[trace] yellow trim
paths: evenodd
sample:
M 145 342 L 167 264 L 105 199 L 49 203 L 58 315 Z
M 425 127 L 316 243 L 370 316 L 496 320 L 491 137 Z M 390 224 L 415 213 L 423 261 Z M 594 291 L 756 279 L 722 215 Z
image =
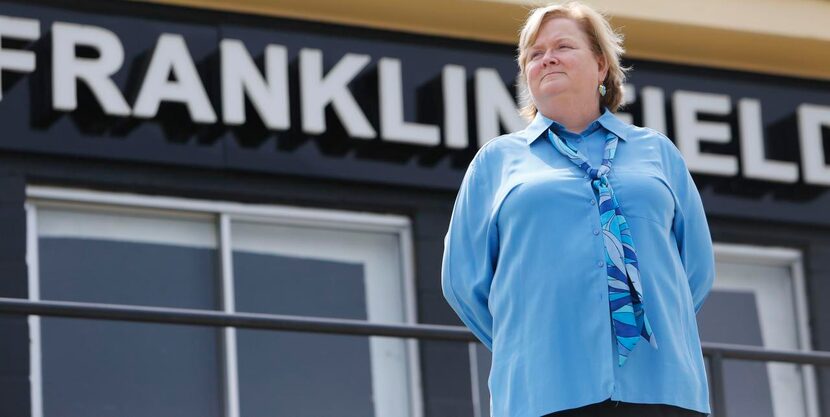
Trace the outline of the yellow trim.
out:
M 830 80 L 830 19 L 830 2 L 816 0 L 681 0 L 668 2 L 664 0 L 588 0 L 608 14 L 614 27 L 620 27 L 626 38 L 626 57 L 781 75 Z M 532 4 L 522 0 L 188 0 L 138 0 L 181 6 L 359 26 L 405 32 L 509 44 L 515 44 L 519 28 Z

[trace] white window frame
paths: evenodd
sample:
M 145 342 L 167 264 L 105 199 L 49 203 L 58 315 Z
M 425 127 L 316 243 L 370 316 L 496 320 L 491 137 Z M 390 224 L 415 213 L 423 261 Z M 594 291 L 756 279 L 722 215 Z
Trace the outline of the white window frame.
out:
M 798 338 L 797 342 L 800 350 L 808 352 L 812 350 L 808 311 L 808 301 L 806 291 L 802 252 L 791 248 L 715 242 L 714 247 L 716 261 L 762 265 L 788 268 L 792 279 L 793 297 Z M 818 395 L 815 372 L 815 367 L 811 365 L 802 365 L 802 384 L 804 391 L 806 417 L 819 417 L 818 402 Z M 768 324 L 762 321 L 760 325 L 763 333 L 770 333 L 763 331 Z M 770 383 L 775 396 L 775 382 L 771 378 Z M 717 288 L 717 280 L 714 287 Z
M 190 214 L 213 215 L 217 221 L 222 280 L 222 310 L 228 313 L 235 313 L 231 238 L 231 221 L 261 221 L 290 226 L 301 226 L 352 231 L 389 233 L 397 235 L 400 249 L 405 324 L 417 324 L 417 310 L 414 265 L 414 252 L 411 223 L 407 216 L 279 205 L 261 205 L 120 193 L 32 185 L 26 187 L 27 237 L 27 252 L 29 300 L 40 301 L 37 219 L 37 206 L 107 206 L 116 210 L 151 209 Z M 223 328 L 224 417 L 240 417 L 236 336 L 236 328 Z M 43 409 L 40 316 L 29 316 L 31 405 L 32 417 L 43 417 Z M 423 399 L 421 385 L 419 345 L 418 339 L 405 339 L 409 388 L 410 417 L 423 417 Z

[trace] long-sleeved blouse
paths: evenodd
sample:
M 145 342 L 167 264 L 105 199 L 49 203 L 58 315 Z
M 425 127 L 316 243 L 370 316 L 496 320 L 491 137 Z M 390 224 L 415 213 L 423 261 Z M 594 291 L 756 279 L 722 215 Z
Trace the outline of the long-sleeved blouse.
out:
M 715 277 L 713 246 L 701 198 L 679 150 L 667 137 L 656 131 L 627 124 L 607 109 L 581 133 L 568 132 L 563 126 L 538 113 L 526 129 L 492 139 L 480 148 L 469 166 L 457 195 L 445 242 L 441 277 L 444 296 L 461 320 L 493 354 L 489 377 L 492 417 L 534 417 L 609 399 L 628 402 L 669 404 L 706 413 L 710 413 L 708 386 L 695 316 L 710 291 Z M 544 133 L 549 128 L 589 157 L 589 161 L 598 167 L 605 137 L 609 131 L 620 138 L 609 179 L 629 226 L 637 252 L 645 309 L 658 344 L 657 350 L 641 339 L 622 367 L 618 367 L 610 317 L 603 237 L 595 195 L 586 173 L 558 152 Z

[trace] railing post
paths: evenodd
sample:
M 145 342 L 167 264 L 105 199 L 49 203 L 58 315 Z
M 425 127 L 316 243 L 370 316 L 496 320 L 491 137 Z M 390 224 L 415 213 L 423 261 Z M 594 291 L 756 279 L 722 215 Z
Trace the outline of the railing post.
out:
M 717 351 L 711 354 L 709 360 L 710 367 L 712 392 L 710 394 L 713 401 L 713 414 L 717 417 L 727 417 L 727 413 L 725 399 L 725 395 L 723 369 L 723 356 L 721 352 Z

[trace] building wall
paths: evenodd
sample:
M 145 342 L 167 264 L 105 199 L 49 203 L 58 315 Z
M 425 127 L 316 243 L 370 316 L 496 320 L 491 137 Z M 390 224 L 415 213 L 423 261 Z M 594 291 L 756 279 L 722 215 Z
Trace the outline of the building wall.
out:
M 442 297 L 439 278 L 443 240 L 455 195 L 453 184 L 436 187 L 341 179 L 182 164 L 163 164 L 129 157 L 113 158 L 7 149 L 0 153 L 0 268 L 0 296 L 27 298 L 26 238 L 24 202 L 26 186 L 43 185 L 258 204 L 277 204 L 398 214 L 411 218 L 413 227 L 418 319 L 420 323 L 461 325 Z M 830 44 L 830 29 L 820 24 L 830 19 L 830 6 L 825 2 L 684 2 L 669 10 L 659 2 L 608 3 L 596 2 L 611 12 L 615 23 L 625 27 L 630 59 L 641 58 L 662 61 L 650 64 L 657 68 L 667 62 L 709 66 L 712 79 L 732 80 L 723 68 L 743 70 L 742 80 L 778 81 L 769 74 L 810 78 L 786 78 L 786 84 L 806 89 L 815 84 L 818 94 L 829 90 L 825 80 L 830 79 L 830 56 L 811 55 L 805 60 L 803 50 L 821 50 Z M 359 25 L 364 35 L 378 28 L 393 31 L 391 37 L 452 46 L 467 45 L 469 49 L 506 57 L 510 53 L 517 26 L 528 4 L 517 2 L 301 2 L 169 0 L 164 5 L 84 2 L 76 10 L 156 18 L 164 10 L 162 22 L 227 21 L 238 24 L 254 22 L 260 28 L 287 22 L 270 17 L 301 19 L 291 27 L 320 27 L 320 22 Z M 823 318 L 830 317 L 830 306 L 821 299 L 829 290 L 824 260 L 830 253 L 830 231 L 820 203 L 800 205 L 799 219 L 774 221 L 775 205 L 741 217 L 735 214 L 744 206 L 727 209 L 733 182 L 698 176 L 701 185 L 708 186 L 713 202 L 718 193 L 726 195 L 710 213 L 710 225 L 715 242 L 796 248 L 804 251 L 813 347 L 820 350 L 830 350 L 830 326 Z M 473 384 L 467 346 L 459 343 L 423 341 L 420 350 L 426 416 L 473 416 Z M 29 335 L 25 318 L 1 317 L 0 368 L 0 416 L 29 416 Z M 821 414 L 830 414 L 830 373 L 820 371 Z M 822 196 L 827 190 L 798 183 L 795 187 Z M 768 13 L 789 17 L 770 22 L 764 18 Z M 255 16 L 220 14 L 224 11 L 250 13 Z M 337 27 L 340 34 L 349 33 L 349 27 Z M 678 72 L 697 70 L 678 67 Z M 460 12 L 469 19 L 457 19 Z M 62 6 L 62 2 L 43 3 Z

